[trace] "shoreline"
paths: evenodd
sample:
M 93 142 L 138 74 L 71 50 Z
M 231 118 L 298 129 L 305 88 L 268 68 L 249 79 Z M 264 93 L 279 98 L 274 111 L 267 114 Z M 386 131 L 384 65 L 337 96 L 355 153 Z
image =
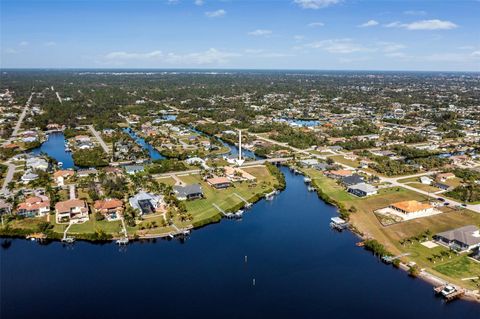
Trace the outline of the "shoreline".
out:
M 449 283 L 448 282 L 424 270 L 421 270 L 418 276 L 414 277 L 424 281 L 434 287 L 442 285 Z M 339 216 L 344 208 L 338 206 L 339 203 L 314 185 L 313 186 L 319 198 L 328 204 L 335 207 Z M 465 294 L 459 298 L 463 300 L 473 302 L 480 303 L 480 292 L 474 292 L 474 291 L 464 287 L 460 287 L 465 290 Z M 374 238 L 368 238 L 358 230 L 354 224 L 350 222 L 349 225 L 348 230 L 352 232 L 356 236 L 363 241 L 369 239 L 376 239 Z M 409 267 L 401 261 L 397 268 L 403 271 L 408 274 Z M 302 170 L 301 175 L 307 176 Z

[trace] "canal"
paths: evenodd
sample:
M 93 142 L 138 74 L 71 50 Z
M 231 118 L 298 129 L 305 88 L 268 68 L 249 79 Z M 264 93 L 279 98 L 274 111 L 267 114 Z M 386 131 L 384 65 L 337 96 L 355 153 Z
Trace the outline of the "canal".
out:
M 55 133 L 50 133 L 46 141 L 42 143 L 42 145 L 30 151 L 31 154 L 38 155 L 44 153 L 53 158 L 58 162 L 62 162 L 63 164 L 62 168 L 68 169 L 75 167 L 71 153 L 65 150 L 65 138 L 63 132 L 57 132 Z
M 249 210 L 241 221 L 228 220 L 193 231 L 189 239 L 184 242 L 161 240 L 155 242 L 135 243 L 122 249 L 113 244 L 97 245 L 81 242 L 68 247 L 56 242 L 43 246 L 26 240 L 12 240 L 0 248 L 1 276 L 1 319 L 36 317 L 41 318 L 229 318 L 466 318 L 479 318 L 480 308 L 478 304 L 461 301 L 446 304 L 433 296 L 431 286 L 419 280 L 411 279 L 404 273 L 380 262 L 368 252 L 354 245 L 358 239 L 350 232 L 339 233 L 331 230 L 328 224 L 331 217 L 336 215 L 335 208 L 318 199 L 316 193 L 308 192 L 301 176 L 294 175 L 283 167 L 288 187 L 272 201 L 260 201 Z

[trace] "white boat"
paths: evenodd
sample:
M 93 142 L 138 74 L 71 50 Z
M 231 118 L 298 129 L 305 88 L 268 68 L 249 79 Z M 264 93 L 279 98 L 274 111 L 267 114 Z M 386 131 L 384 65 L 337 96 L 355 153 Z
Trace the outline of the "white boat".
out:
M 57 166 L 58 165 L 60 167 L 64 166 L 63 165 L 63 162 L 58 162 Z
M 450 285 L 446 285 L 441 292 L 441 294 L 445 297 L 446 297 L 451 294 L 455 292 L 456 292 L 456 288 Z

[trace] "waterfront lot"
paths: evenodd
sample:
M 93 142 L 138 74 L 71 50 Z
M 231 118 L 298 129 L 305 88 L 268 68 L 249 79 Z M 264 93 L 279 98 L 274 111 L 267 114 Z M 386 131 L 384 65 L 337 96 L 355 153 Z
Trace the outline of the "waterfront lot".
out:
M 240 182 L 242 183 L 234 183 L 234 186 L 221 190 L 214 189 L 201 179 L 200 175 L 178 176 L 184 183 L 189 184 L 200 183 L 204 192 L 205 198 L 186 202 L 187 209 L 193 216 L 193 221 L 185 222 L 177 222 L 183 226 L 190 223 L 197 223 L 218 216 L 219 212 L 212 204 L 218 205 L 222 210 L 228 211 L 241 205 L 242 201 L 235 193 L 239 195 L 248 201 L 252 201 L 257 194 L 264 194 L 272 191 L 275 183 L 275 179 L 268 171 L 265 167 L 257 167 L 245 168 L 244 170 L 253 175 L 257 178 L 256 183 Z
M 447 207 L 440 208 L 444 213 L 433 216 L 411 220 L 388 226 L 382 226 L 373 211 L 399 201 L 408 200 L 427 201 L 427 196 L 399 187 L 388 188 L 379 190 L 379 194 L 365 198 L 359 198 L 349 194 L 333 180 L 326 177 L 320 172 L 313 169 L 306 169 L 305 172 L 312 177 L 312 182 L 331 198 L 343 204 L 349 210 L 353 205 L 357 211 L 350 214 L 350 220 L 358 231 L 368 237 L 374 238 L 384 245 L 393 255 L 410 252 L 411 256 L 401 259 L 405 261 L 413 261 L 433 274 L 458 284 L 478 289 L 476 281 L 463 281 L 462 279 L 480 275 L 480 264 L 464 255 L 458 255 L 451 253 L 447 256 L 448 249 L 442 246 L 429 249 L 419 243 L 424 239 L 419 236 L 428 230 L 431 235 L 451 229 L 467 225 L 480 225 L 480 215 L 464 209 L 458 210 Z M 405 243 L 406 238 L 411 240 Z

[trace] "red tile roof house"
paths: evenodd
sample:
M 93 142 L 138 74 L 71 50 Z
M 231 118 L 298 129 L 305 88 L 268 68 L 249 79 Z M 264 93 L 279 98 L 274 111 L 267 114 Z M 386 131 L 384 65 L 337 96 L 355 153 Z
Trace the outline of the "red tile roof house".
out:
M 56 223 L 83 223 L 89 220 L 88 210 L 88 206 L 84 200 L 76 199 L 72 199 L 64 201 L 59 202 L 55 205 L 56 217 Z
M 332 178 L 339 179 L 345 177 L 352 176 L 354 172 L 349 170 L 333 170 L 329 171 L 325 171 L 324 174 L 329 177 Z
M 55 182 L 57 183 L 57 186 L 64 186 L 64 184 L 65 180 L 71 177 L 75 174 L 73 170 L 61 170 L 57 171 L 53 174 Z
M 107 219 L 109 221 L 118 220 L 120 217 L 124 210 L 124 206 L 122 201 L 118 199 L 106 199 L 102 200 L 99 200 L 95 201 L 94 205 L 94 209 L 96 213 L 100 213 L 104 215 Z
M 26 199 L 25 202 L 21 203 L 17 206 L 17 214 L 27 217 L 31 217 L 44 216 L 50 212 L 50 199 L 46 196 L 40 195 L 38 196 L 33 196 Z
M 228 188 L 231 184 L 230 180 L 228 178 L 224 177 L 215 177 L 213 178 L 207 179 L 207 183 L 211 186 L 217 189 L 221 189 Z

